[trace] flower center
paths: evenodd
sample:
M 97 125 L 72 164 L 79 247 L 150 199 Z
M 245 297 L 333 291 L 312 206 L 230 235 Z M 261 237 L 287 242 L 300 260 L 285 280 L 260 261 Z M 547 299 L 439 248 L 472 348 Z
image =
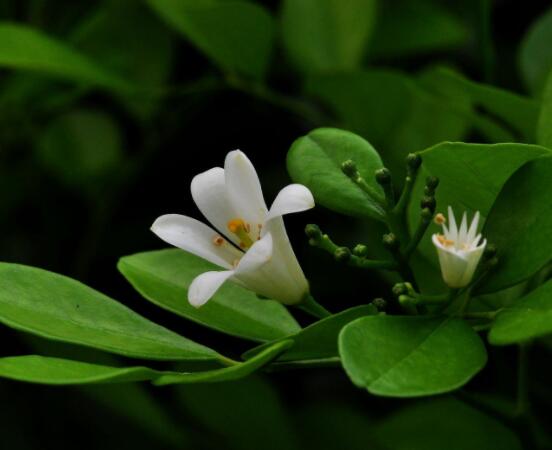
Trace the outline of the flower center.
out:
M 454 241 L 446 238 L 444 235 L 439 234 L 437 237 L 438 241 L 444 246 L 446 247 L 454 245 Z
M 253 241 L 249 234 L 250 230 L 250 225 L 242 220 L 244 219 L 236 218 L 229 221 L 227 225 L 229 231 L 238 237 L 240 241 L 239 246 L 243 249 L 248 249 L 253 245 Z

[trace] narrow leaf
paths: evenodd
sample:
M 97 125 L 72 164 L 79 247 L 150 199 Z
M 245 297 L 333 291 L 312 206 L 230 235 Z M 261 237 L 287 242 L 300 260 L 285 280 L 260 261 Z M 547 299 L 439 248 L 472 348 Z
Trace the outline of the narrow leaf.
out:
M 131 357 L 166 360 L 208 360 L 217 359 L 218 355 L 215 351 L 189 340 L 142 317 L 128 308 L 101 293 L 70 278 L 40 269 L 16 264 L 0 263 L 0 322 L 19 330 L 35 334 L 50 339 L 83 345 Z

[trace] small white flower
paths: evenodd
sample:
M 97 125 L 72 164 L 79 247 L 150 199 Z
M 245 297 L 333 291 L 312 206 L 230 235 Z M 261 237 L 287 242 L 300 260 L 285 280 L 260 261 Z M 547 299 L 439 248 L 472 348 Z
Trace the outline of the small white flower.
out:
M 192 197 L 201 212 L 216 230 L 190 217 L 173 214 L 161 216 L 152 225 L 152 231 L 166 242 L 205 259 L 225 269 L 224 271 L 210 271 L 197 276 L 190 285 L 187 298 L 192 305 L 198 307 L 206 303 L 226 280 L 231 280 L 259 294 L 286 304 L 295 304 L 301 302 L 309 290 L 308 283 L 298 262 L 289 241 L 282 218 L 284 214 L 300 212 L 314 207 L 314 198 L 307 187 L 297 184 L 288 185 L 279 192 L 270 209 L 266 206 L 257 174 L 252 164 L 243 152 L 238 150 L 227 153 L 224 168 L 216 167 L 194 177 L 191 184 Z
M 443 234 L 433 234 L 432 239 L 434 244 L 437 249 L 442 275 L 445 282 L 449 287 L 456 288 L 460 288 L 469 284 L 474 274 L 476 268 L 486 246 L 486 239 L 482 239 L 481 234 L 477 234 L 477 230 L 480 214 L 476 212 L 471 223 L 468 228 L 466 213 L 464 213 L 459 229 L 457 226 L 451 206 L 448 207 L 449 222 L 449 226 L 445 226 L 446 218 L 441 214 L 436 215 L 435 222 L 443 226 Z

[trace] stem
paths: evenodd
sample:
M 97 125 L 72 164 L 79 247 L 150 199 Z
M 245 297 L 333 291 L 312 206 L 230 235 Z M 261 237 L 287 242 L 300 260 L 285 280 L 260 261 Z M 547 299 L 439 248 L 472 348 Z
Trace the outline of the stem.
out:
M 415 172 L 408 174 L 405 179 L 405 183 L 402 191 L 398 201 L 393 209 L 392 213 L 398 216 L 403 216 L 410 199 L 415 181 L 417 176 L 417 170 Z
M 426 231 L 428 227 L 431 222 L 431 216 L 427 217 L 426 215 L 422 215 L 419 224 L 412 237 L 404 252 L 404 256 L 407 262 L 418 246 Z
M 331 316 L 332 314 L 315 300 L 311 294 L 308 294 L 303 300 L 302 302 L 297 305 L 297 307 L 308 313 L 316 318 L 321 319 Z
M 491 311 L 473 312 L 465 312 L 463 315 L 464 318 L 469 319 L 483 319 L 494 320 L 495 316 L 502 310 L 498 309 L 500 310 Z

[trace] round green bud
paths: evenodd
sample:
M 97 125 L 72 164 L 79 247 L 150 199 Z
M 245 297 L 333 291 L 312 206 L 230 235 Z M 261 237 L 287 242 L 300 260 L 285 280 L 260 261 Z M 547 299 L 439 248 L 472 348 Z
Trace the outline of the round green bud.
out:
M 408 166 L 409 167 L 414 170 L 417 170 L 420 166 L 422 162 L 422 158 L 419 154 L 411 153 L 409 154 L 408 154 L 406 158 L 406 162 Z
M 406 294 L 408 291 L 406 286 L 401 282 L 402 283 L 397 283 L 393 286 L 392 290 L 393 294 L 397 297 L 401 295 Z
M 429 209 L 431 208 L 423 208 L 421 211 L 421 219 L 424 221 L 431 221 L 431 220 L 433 216 L 433 212 Z
M 383 234 L 382 241 L 384 246 L 389 249 L 397 249 L 399 246 L 399 241 L 397 237 L 393 233 Z
M 313 224 L 307 224 L 305 228 L 305 234 L 311 239 L 316 241 L 320 239 L 322 235 L 322 233 L 320 229 L 317 225 Z
M 436 201 L 434 197 L 432 196 L 424 196 L 421 201 L 420 205 L 422 209 L 429 209 L 432 214 L 435 210 L 436 206 Z
M 497 248 L 495 245 L 491 244 L 490 244 L 488 245 L 487 245 L 484 251 L 483 258 L 488 259 L 490 259 L 496 256 L 497 252 Z
M 426 187 L 431 190 L 434 191 L 438 186 L 440 181 L 438 177 L 432 176 L 428 176 L 426 179 Z
M 386 309 L 387 304 L 386 300 L 382 298 L 375 298 L 372 302 L 372 304 L 379 310 L 377 311 L 382 311 Z
M 375 174 L 376 181 L 381 185 L 385 185 L 391 183 L 391 172 L 386 168 L 381 168 L 376 171 Z
M 335 250 L 334 255 L 335 259 L 339 262 L 346 262 L 350 259 L 351 255 L 351 251 L 346 247 L 340 247 Z
M 342 169 L 343 173 L 349 177 L 355 177 L 358 173 L 357 167 L 355 162 L 352 160 L 347 160 L 343 162 L 341 166 L 341 171 Z
M 353 249 L 353 254 L 360 257 L 366 257 L 368 253 L 368 247 L 365 245 L 361 244 L 357 244 Z

